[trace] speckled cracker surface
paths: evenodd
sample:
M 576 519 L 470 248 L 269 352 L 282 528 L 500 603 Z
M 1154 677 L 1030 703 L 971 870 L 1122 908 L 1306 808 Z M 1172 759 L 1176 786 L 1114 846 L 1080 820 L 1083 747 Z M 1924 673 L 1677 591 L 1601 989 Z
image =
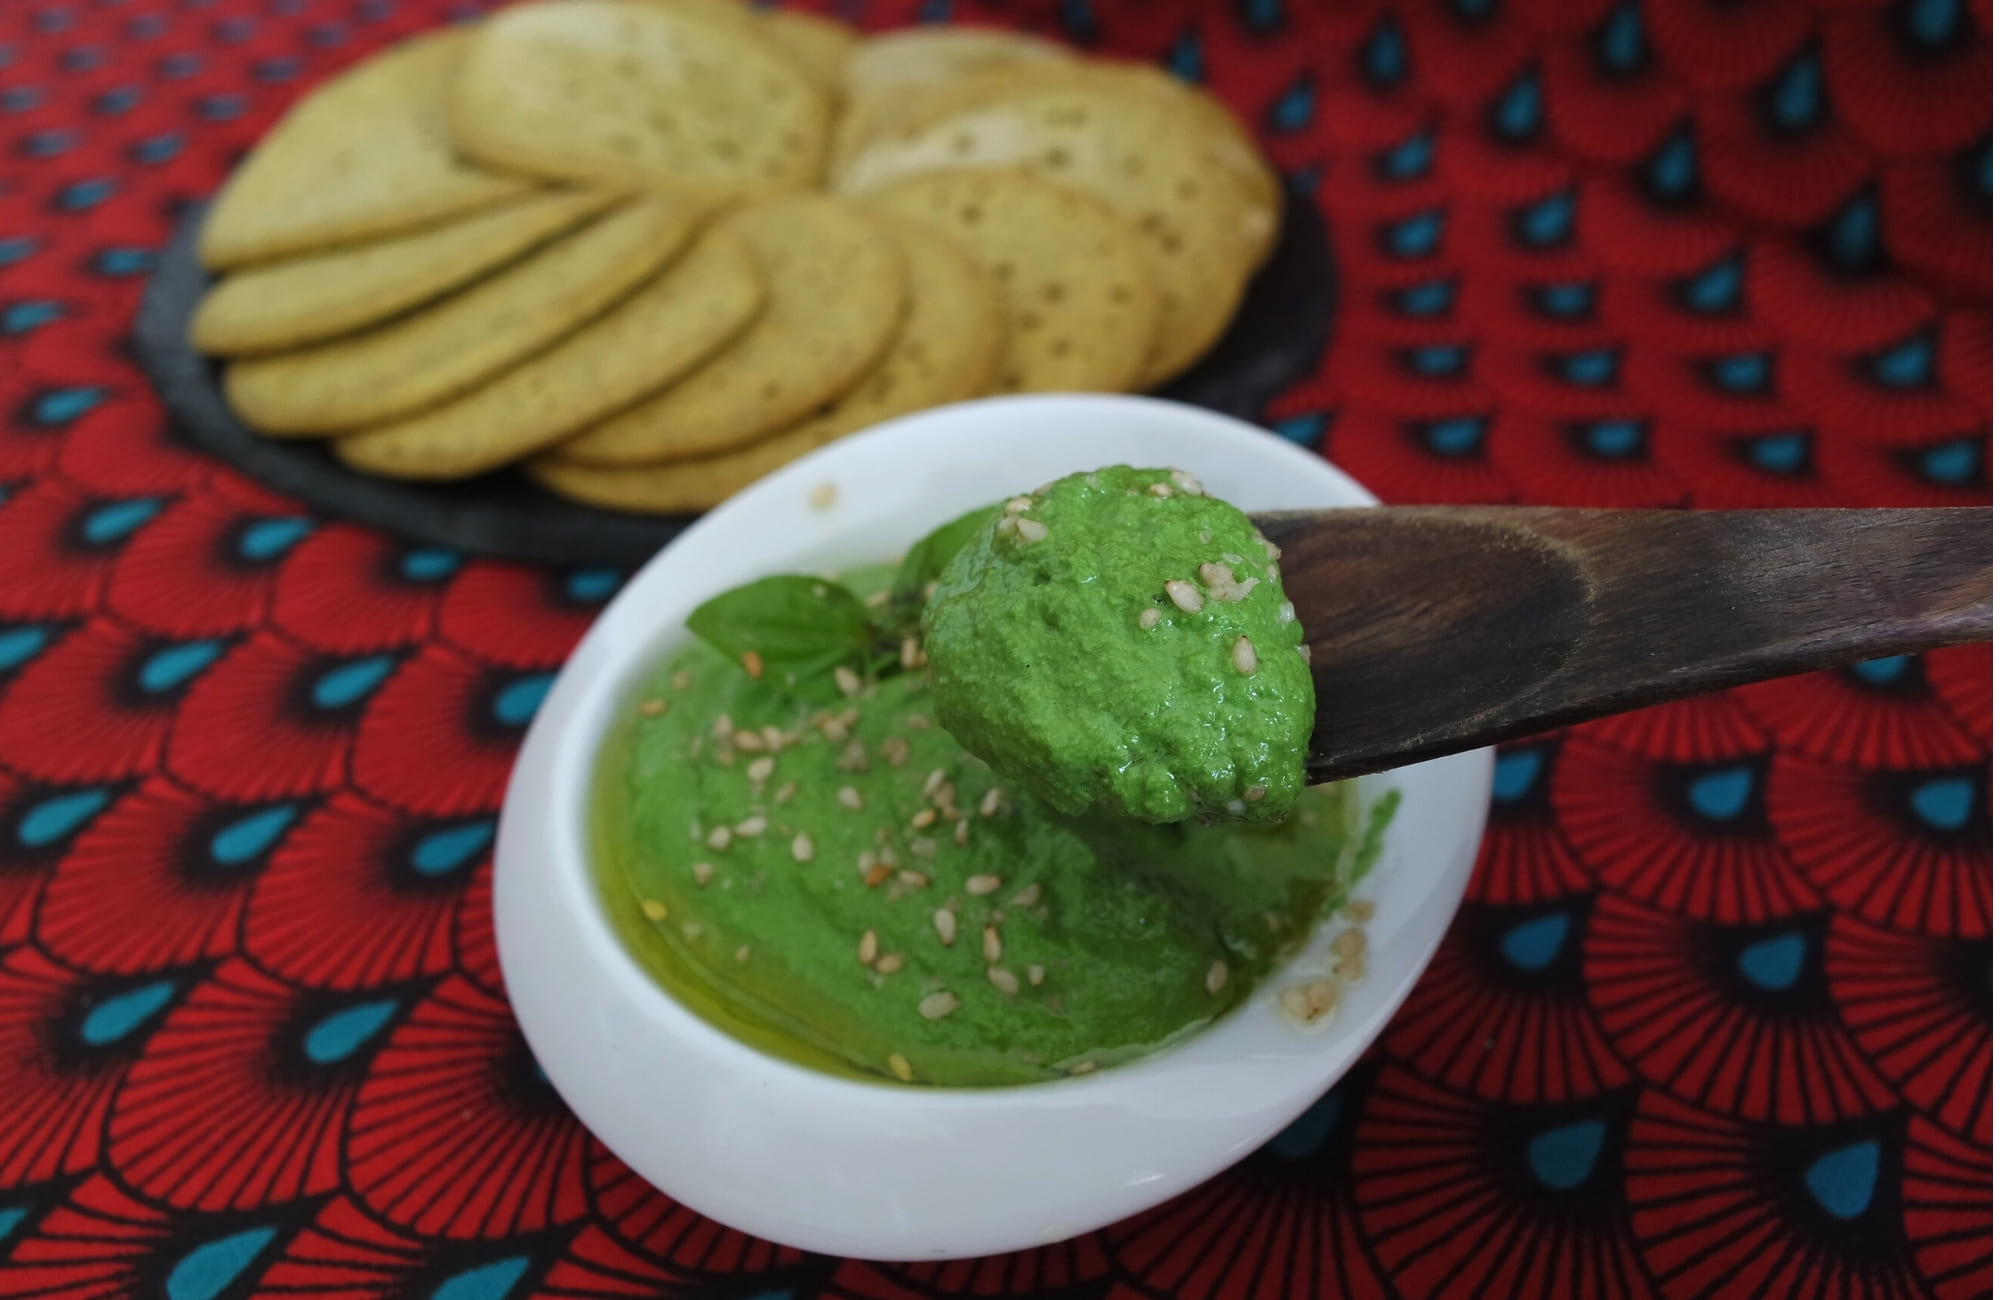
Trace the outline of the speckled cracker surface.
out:
M 857 196 L 875 192 L 905 177 L 945 170 L 1019 169 L 1088 194 L 1129 220 L 1141 234 L 1161 291 L 1159 332 L 1140 382 L 1151 387 L 1185 368 L 1206 351 L 1225 329 L 1242 295 L 1252 249 L 1244 224 L 1255 204 L 1237 180 L 1221 170 L 1206 147 L 1207 133 L 1190 130 L 1184 112 L 1103 79 L 1015 87 L 970 107 L 935 116 L 921 127 L 876 140 L 863 148 L 836 178 L 839 191 Z
M 452 132 L 461 150 L 494 166 L 554 178 L 644 184 L 704 200 L 726 200 L 809 185 L 819 177 L 830 114 L 824 97 L 782 52 L 714 17 L 642 0 L 567 0 L 559 4 L 527 5 L 504 11 L 486 22 L 454 83 L 451 107 Z
M 833 19 L 797 10 L 771 9 L 755 11 L 762 24 L 765 37 L 787 54 L 797 66 L 831 102 L 843 98 L 846 92 L 846 73 L 849 56 L 861 38 L 854 29 Z
M 868 371 L 891 341 L 906 309 L 906 277 L 901 254 L 869 214 L 831 197 L 801 194 L 782 197 L 731 213 L 721 224 L 744 238 L 757 262 L 767 288 L 767 308 L 733 345 L 679 383 L 565 445 L 563 458 L 601 464 L 635 464 L 707 454 L 740 446 L 784 428 L 839 397 Z
M 872 35 L 854 47 L 845 67 L 846 110 L 837 128 L 831 153 L 833 171 L 838 170 L 868 141 L 887 131 L 917 122 L 928 106 L 951 88 L 1004 69 L 1076 62 L 1074 51 L 1063 45 L 1024 33 L 957 25 L 905 28 Z
M 1009 340 L 997 388 L 1002 391 L 1123 391 L 1135 386 L 1143 372 L 1159 319 L 1159 297 L 1144 249 L 1134 228 L 1089 196 L 1018 173 L 971 171 L 924 174 L 894 185 L 870 200 L 879 210 L 943 233 L 967 249 L 999 284 L 1006 302 Z
M 708 232 L 687 254 L 630 297 L 547 352 L 504 373 L 488 385 L 443 406 L 398 423 L 341 438 L 333 445 L 340 458 L 356 468 L 393 477 L 444 479 L 465 477 L 498 467 L 551 443 L 671 382 L 727 342 L 754 317 L 763 296 L 756 266 L 742 240 L 724 227 Z
M 618 196 L 607 192 L 548 191 L 534 194 L 470 216 L 416 232 L 245 269 L 226 278 L 205 296 L 192 323 L 196 347 L 213 355 L 277 351 L 323 341 L 393 317 L 458 288 L 605 210 Z
M 697 225 L 694 211 L 676 199 L 652 198 L 632 201 L 581 230 L 543 248 L 496 275 L 432 307 L 361 334 L 300 351 L 236 362 L 225 373 L 225 392 L 233 408 L 249 423 L 266 433 L 304 435 L 349 430 L 390 420 L 448 399 L 559 340 L 645 280 L 683 247 Z
M 998 289 L 968 254 L 938 235 L 900 222 L 892 234 L 906 255 L 910 287 L 910 310 L 890 350 L 868 375 L 826 412 L 746 448 L 712 456 L 655 465 L 604 467 L 545 457 L 528 464 L 529 474 L 555 491 L 585 503 L 640 513 L 706 510 L 766 474 L 831 441 L 904 414 L 982 395 L 997 376 L 1005 342 L 1003 305 Z
M 394 47 L 333 78 L 292 108 L 233 173 L 206 219 L 199 244 L 203 264 L 218 270 L 340 245 L 418 227 L 481 209 L 528 191 L 529 182 L 485 171 L 454 154 L 445 120 L 448 82 L 473 37 L 469 30 L 453 30 L 423 36 Z

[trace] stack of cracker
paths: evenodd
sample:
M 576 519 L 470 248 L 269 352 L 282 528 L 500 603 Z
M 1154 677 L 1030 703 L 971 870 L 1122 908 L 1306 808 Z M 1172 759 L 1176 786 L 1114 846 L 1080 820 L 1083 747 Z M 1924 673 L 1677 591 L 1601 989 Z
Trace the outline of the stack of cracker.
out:
M 1275 238 L 1280 197 L 1273 174 L 1245 132 L 1217 102 L 1150 66 L 1087 59 L 1036 37 L 981 28 L 919 28 L 866 38 L 831 20 L 715 0 L 549 0 L 396 46 L 324 85 L 279 122 L 229 181 L 203 229 L 202 260 L 221 276 L 194 318 L 195 345 L 225 360 L 224 391 L 241 418 L 271 438 L 324 438 L 348 466 L 393 478 L 452 480 L 513 466 L 563 496 L 619 510 L 698 511 L 823 443 L 899 415 L 992 392 L 1129 391 L 1157 386 L 1198 360 L 1224 330 Z

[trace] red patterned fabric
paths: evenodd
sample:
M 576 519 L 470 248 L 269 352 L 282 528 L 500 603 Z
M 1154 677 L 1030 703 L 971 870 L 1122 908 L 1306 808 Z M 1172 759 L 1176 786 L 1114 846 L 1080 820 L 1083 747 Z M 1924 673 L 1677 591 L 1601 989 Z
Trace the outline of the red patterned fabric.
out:
M 1960 1297 L 1991 1295 L 1991 650 L 1981 646 L 1821 673 L 1609 720 L 1505 748 L 1477 878 L 1437 959 L 1365 1063 L 1284 1134 L 1215 1181 L 1135 1220 L 1020 1256 L 907 1267 L 829 1260 L 743 1237 L 661 1197 L 586 1135 L 547 1086 L 507 1012 L 488 925 L 492 824 L 520 727 L 617 575 L 497 565 L 324 520 L 180 446 L 125 344 L 144 278 L 183 204 L 211 193 L 238 155 L 309 85 L 395 39 L 479 11 L 451 0 L 0 0 L 0 1295 L 223 1296 L 1045 1296 L 1145 1300 L 1494 1295 Z M 1991 6 L 1954 0 L 1355 0 L 853 0 L 835 8 L 868 28 L 946 19 L 1022 26 L 1102 51 L 1159 60 L 1226 99 L 1327 219 L 1341 282 L 1331 348 L 1264 416 L 1277 434 L 1323 450 L 1390 501 L 1733 507 L 1987 503 L 1991 489 Z

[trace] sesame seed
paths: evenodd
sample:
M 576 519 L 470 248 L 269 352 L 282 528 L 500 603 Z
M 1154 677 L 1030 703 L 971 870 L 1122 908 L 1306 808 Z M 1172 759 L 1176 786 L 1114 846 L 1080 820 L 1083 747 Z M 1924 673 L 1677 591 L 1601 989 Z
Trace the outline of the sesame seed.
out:
M 1222 559 L 1226 562 L 1232 565 L 1239 565 L 1246 562 L 1243 556 L 1230 552 L 1222 552 Z
M 930 792 L 931 801 L 944 815 L 949 816 L 955 801 L 955 784 L 947 780 Z
M 1154 497 L 1163 499 L 1172 496 L 1172 489 L 1167 483 L 1155 483 L 1148 486 L 1147 492 Z
M 687 921 L 682 924 L 681 929 L 685 938 L 690 941 L 698 939 L 703 931 L 701 924 L 695 921 Z
M 992 894 L 1001 888 L 1003 881 L 999 876 L 990 874 L 979 874 L 968 877 L 965 883 L 965 893 L 974 896 L 984 896 Z
M 1223 599 L 1219 593 L 1229 590 L 1235 583 L 1235 575 L 1227 565 L 1213 562 L 1204 562 L 1198 566 L 1198 573 L 1204 585 L 1208 587 L 1210 599 Z
M 767 724 L 760 729 L 760 734 L 767 749 L 773 752 L 780 751 L 793 742 L 797 738 L 788 735 L 776 726 Z
M 1002 994 L 1010 997 L 1018 995 L 1020 988 L 1019 979 L 1012 972 L 997 966 L 990 966 L 987 971 L 987 979 Z
M 1300 644 L 1295 648 L 1302 659 L 1309 667 L 1312 662 L 1312 656 L 1310 646 L 1306 644 Z
M 927 658 L 917 638 L 912 636 L 903 639 L 900 649 L 899 662 L 904 669 L 912 670 L 925 666 Z
M 774 802 L 780 805 L 787 803 L 796 795 L 798 787 L 796 782 L 787 782 L 776 791 L 773 796 Z
M 936 810 L 931 808 L 924 808 L 910 818 L 910 823 L 912 827 L 920 829 L 927 828 L 936 822 L 938 815 Z
M 669 914 L 667 907 L 659 901 L 654 899 L 644 899 L 640 904 L 642 913 L 647 919 L 656 923 L 665 921 Z
M 1340 959 L 1336 964 L 1336 972 L 1343 981 L 1350 984 L 1359 984 L 1365 977 L 1367 967 L 1365 956 L 1357 955 Z
M 932 917 L 934 928 L 941 942 L 948 947 L 955 942 L 957 921 L 954 913 L 945 908 L 937 908 Z
M 684 670 L 678 670 L 671 676 L 671 686 L 677 691 L 684 691 L 688 689 L 692 682 L 691 674 Z
M 930 877 L 924 873 L 913 870 L 903 870 L 898 873 L 897 877 L 900 883 L 913 888 L 922 888 L 928 886 L 931 882 Z
M 1366 950 L 1366 932 L 1358 928 L 1351 927 L 1341 931 L 1333 940 L 1332 951 L 1337 958 L 1344 959 L 1359 956 Z
M 735 828 L 735 834 L 742 837 L 755 837 L 762 834 L 768 827 L 768 819 L 760 815 L 753 815 L 738 823 Z
M 1001 960 L 1003 949 L 1002 941 L 997 926 L 989 925 L 982 930 L 982 953 L 988 964 L 997 963 Z
M 1083 1076 L 1095 1072 L 1098 1067 L 1094 1061 L 1086 1060 L 1071 1067 L 1068 1072 L 1074 1076 Z
M 990 817 L 996 814 L 1000 807 L 1003 797 L 1002 787 L 996 786 L 988 789 L 982 797 L 979 806 L 979 814 L 983 817 Z
M 747 675 L 754 679 L 760 679 L 763 673 L 764 666 L 762 656 L 754 650 L 747 650 L 742 653 L 741 658 L 742 665 Z
M 860 740 L 849 741 L 835 762 L 836 769 L 845 772 L 866 772 L 870 766 L 866 749 Z
M 932 599 L 935 595 L 939 587 L 938 582 L 934 580 L 926 584 L 924 591 L 924 596 L 926 601 Z
M 1163 613 L 1155 606 L 1149 606 L 1139 614 L 1138 625 L 1143 630 L 1150 630 L 1160 622 Z
M 946 772 L 942 769 L 933 769 L 927 776 L 922 789 L 924 795 L 929 796 L 943 784 L 946 779 Z
M 705 888 L 713 877 L 715 870 L 713 864 L 705 861 L 699 861 L 692 864 L 690 869 L 697 886 Z
M 865 605 L 870 608 L 884 608 L 890 603 L 891 593 L 885 589 L 870 594 L 865 600 Z
M 865 965 L 871 965 L 876 961 L 878 954 L 879 942 L 876 930 L 868 929 L 862 936 L 859 942 L 857 952 L 858 960 Z
M 1264 799 L 1268 793 L 1268 788 L 1260 784 L 1254 784 L 1245 788 L 1243 792 L 1243 799 L 1248 802 L 1258 802 Z
M 765 756 L 751 762 L 746 769 L 746 773 L 751 782 L 760 783 L 768 780 L 775 770 L 775 759 L 769 756 Z
M 733 836 L 729 827 L 719 825 L 709 832 L 705 842 L 712 849 L 719 851 L 727 850 L 731 844 Z
M 904 966 L 905 958 L 901 953 L 889 953 L 883 955 L 875 962 L 874 967 L 877 973 L 885 975 L 894 974 Z
M 932 725 L 931 720 L 922 713 L 910 713 L 905 720 L 907 726 L 914 731 L 922 731 L 929 730 Z
M 1206 495 L 1205 489 L 1201 482 L 1191 474 L 1184 470 L 1175 469 L 1169 472 L 1169 477 L 1173 484 L 1181 490 L 1191 495 L 1200 496 Z
M 1226 810 L 1231 814 L 1240 815 L 1246 811 L 1246 803 L 1241 799 L 1229 799 L 1225 805 Z
M 820 510 L 830 509 L 837 501 L 838 489 L 833 482 L 823 482 L 816 485 L 808 495 L 808 503 L 812 508 Z
M 1205 980 L 1205 989 L 1211 995 L 1219 994 L 1226 985 L 1230 970 L 1224 961 L 1217 960 L 1210 965 Z
M 791 847 L 792 855 L 796 861 L 803 863 L 813 859 L 815 851 L 814 842 L 806 833 L 801 832 L 794 837 Z
M 897 1078 L 905 1082 L 912 1082 L 914 1077 L 912 1068 L 907 1060 L 901 1054 L 893 1053 L 888 1057 L 888 1064 L 891 1071 Z
M 919 857 L 928 859 L 936 857 L 938 849 L 936 840 L 929 837 L 918 837 L 910 841 L 909 848 L 912 853 Z
M 1165 581 L 1164 588 L 1166 593 L 1175 606 L 1185 612 L 1192 613 L 1200 612 L 1203 607 L 1203 596 L 1191 583 L 1176 579 Z
M 715 757 L 719 764 L 726 767 L 734 765 L 736 758 L 736 752 L 733 746 L 726 740 L 717 743 Z
M 732 719 L 725 713 L 716 718 L 711 728 L 713 736 L 720 741 L 729 738 L 736 730 Z
M 850 669 L 843 665 L 834 667 L 833 676 L 838 690 L 845 696 L 851 698 L 859 693 L 861 686 L 860 678 Z
M 822 583 L 815 583 L 812 589 L 812 594 L 818 598 L 825 598 L 829 589 Z
M 1027 971 L 1029 983 L 1033 986 L 1039 987 L 1043 983 L 1045 976 L 1045 970 L 1040 964 L 1028 966 Z
M 664 714 L 669 706 L 665 700 L 656 698 L 649 698 L 639 703 L 638 710 L 641 715 L 651 717 L 656 717 Z
M 907 740 L 899 736 L 891 736 L 882 742 L 879 751 L 892 767 L 900 768 L 907 763 L 910 755 L 910 747 Z
M 1276 561 L 1282 558 L 1282 550 L 1277 546 L 1259 533 L 1257 539 L 1269 560 Z
M 1372 900 L 1364 899 L 1357 899 L 1347 904 L 1344 910 L 1344 914 L 1348 919 L 1357 923 L 1365 923 L 1374 917 L 1376 910 L 1375 904 Z
M 1236 641 L 1232 650 L 1232 663 L 1239 673 L 1246 675 L 1254 674 L 1258 666 L 1258 660 L 1253 644 L 1247 636 L 1239 636 Z
M 1011 536 L 1017 533 L 1019 525 L 1019 517 L 1014 514 L 1006 514 L 995 524 L 995 532 L 997 536 Z
M 956 823 L 953 835 L 953 842 L 959 846 L 965 846 L 969 840 L 969 820 L 962 816 Z
M 1303 1025 L 1311 1025 L 1337 1010 L 1340 1002 L 1340 989 L 1331 979 L 1321 977 L 1284 989 L 1279 998 L 1280 1007 L 1293 1020 Z
M 1212 541 L 1212 535 L 1209 530 L 1204 529 L 1199 532 L 1198 539 L 1202 545 L 1209 545 Z
M 947 990 L 933 993 L 922 999 L 918 1005 L 919 1014 L 925 1019 L 935 1021 L 949 1016 L 960 1007 L 960 999 L 953 993 Z
M 1030 908 L 1038 904 L 1041 898 L 1041 887 L 1039 883 L 1032 883 L 1021 890 L 1009 901 L 1011 906 Z
M 863 882 L 866 888 L 877 888 L 890 879 L 893 874 L 893 868 L 886 864 L 878 864 L 866 871 Z
M 1267 565 L 1265 573 L 1267 579 L 1274 582 L 1278 580 L 1279 576 L 1279 570 L 1275 564 Z
M 1021 516 L 1017 522 L 1017 529 L 1020 539 L 1025 543 L 1037 542 L 1046 539 L 1049 531 L 1046 524 Z
M 850 705 L 834 718 L 844 726 L 851 728 L 857 725 L 861 718 L 861 710 L 857 707 Z
M 830 743 L 843 744 L 849 740 L 850 733 L 848 727 L 838 719 L 828 719 L 821 726 L 822 733 Z
M 752 752 L 761 752 L 765 747 L 764 741 L 757 733 L 747 730 L 739 730 L 734 735 L 733 742 L 737 749 Z
M 838 803 L 843 807 L 850 810 L 859 811 L 865 807 L 862 794 L 854 786 L 843 786 L 837 791 L 836 798 Z
M 1032 507 L 1033 503 L 1031 497 L 1019 496 L 1008 500 L 1004 506 L 1004 513 L 1011 515 L 1017 515 Z
M 736 963 L 741 964 L 747 963 L 751 954 L 749 946 L 745 945 L 739 947 L 733 955 Z

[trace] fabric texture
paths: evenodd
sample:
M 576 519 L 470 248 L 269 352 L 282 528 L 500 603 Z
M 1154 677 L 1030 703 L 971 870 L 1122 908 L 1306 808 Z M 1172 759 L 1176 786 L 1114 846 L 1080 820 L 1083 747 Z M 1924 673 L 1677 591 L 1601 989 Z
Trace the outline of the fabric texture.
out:
M 177 443 L 125 344 L 147 271 L 173 223 L 304 88 L 391 40 L 478 12 L 443 0 L 0 0 L 0 1296 L 335 1296 L 1062 1297 L 1130 1300 L 1492 1295 L 1962 1297 L 1991 1294 L 1991 651 L 1983 647 L 1875 662 L 1627 715 L 1505 748 L 1477 877 L 1439 956 L 1363 1065 L 1277 1140 L 1213 1182 L 1131 1222 L 1012 1258 L 895 1267 L 812 1257 L 717 1227 L 652 1191 L 588 1136 L 548 1089 L 509 1016 L 488 927 L 490 849 L 509 759 L 553 672 L 622 575 L 495 564 L 317 518 Z M 1167 65 L 1216 89 L 1327 216 L 1341 282 L 1332 344 L 1315 373 L 1267 411 L 1275 432 L 1327 454 L 1389 501 L 1705 507 L 1978 504 L 1990 501 L 1991 5 L 1984 0 L 1408 0 L 1067 0 L 1013 5 L 867 0 L 837 10 L 868 27 L 947 20 L 1011 24 Z

